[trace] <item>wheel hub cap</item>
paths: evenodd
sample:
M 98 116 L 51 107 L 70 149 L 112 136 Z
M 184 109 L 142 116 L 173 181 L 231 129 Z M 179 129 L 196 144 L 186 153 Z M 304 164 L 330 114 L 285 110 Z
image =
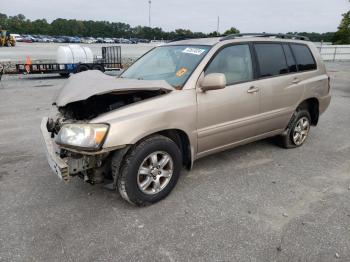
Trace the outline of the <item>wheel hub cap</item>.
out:
M 143 193 L 152 195 L 158 193 L 164 189 L 168 184 L 172 176 L 173 172 L 173 161 L 171 157 L 168 153 L 161 151 L 157 151 L 147 156 L 143 161 L 139 169 L 137 177 L 137 183 L 139 188 Z
M 306 139 L 310 128 L 310 124 L 308 118 L 304 117 L 300 118 L 295 127 L 293 133 L 293 141 L 295 145 L 301 145 Z

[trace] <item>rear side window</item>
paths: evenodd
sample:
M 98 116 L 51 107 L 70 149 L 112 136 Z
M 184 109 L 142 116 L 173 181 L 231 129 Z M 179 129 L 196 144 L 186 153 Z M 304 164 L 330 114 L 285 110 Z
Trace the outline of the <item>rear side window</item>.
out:
M 290 72 L 297 72 L 297 68 L 295 60 L 291 51 L 289 45 L 285 44 L 283 44 L 283 47 L 286 58 L 287 63 L 289 71 Z
M 298 67 L 298 71 L 302 71 L 313 70 L 317 68 L 314 57 L 309 49 L 306 45 L 296 44 L 291 44 L 291 47 L 297 62 Z
M 255 46 L 259 67 L 260 75 L 262 77 L 268 77 L 275 76 L 288 73 L 288 68 L 286 60 L 283 49 L 281 44 L 267 43 L 256 43 Z

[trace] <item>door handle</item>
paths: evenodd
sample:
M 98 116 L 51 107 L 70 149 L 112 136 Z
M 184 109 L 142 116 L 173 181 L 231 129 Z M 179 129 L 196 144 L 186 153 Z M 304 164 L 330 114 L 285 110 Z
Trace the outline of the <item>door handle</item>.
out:
M 292 81 L 293 84 L 299 84 L 297 83 L 301 82 L 301 80 L 297 78 L 294 78 Z
M 259 91 L 259 88 L 254 86 L 251 86 L 247 91 L 247 93 L 255 93 Z

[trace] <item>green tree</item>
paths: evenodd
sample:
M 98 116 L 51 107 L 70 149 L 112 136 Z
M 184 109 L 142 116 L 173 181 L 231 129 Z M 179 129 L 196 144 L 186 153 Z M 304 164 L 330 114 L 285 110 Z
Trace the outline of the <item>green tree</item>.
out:
M 216 31 L 212 31 L 214 32 L 211 32 L 207 35 L 210 37 L 217 37 L 221 35 Z
M 168 32 L 163 31 L 161 28 L 157 27 L 137 26 L 132 28 L 129 24 L 118 22 L 100 21 L 68 19 L 57 18 L 49 24 L 45 19 L 38 19 L 33 21 L 26 19 L 24 15 L 21 14 L 9 17 L 5 14 L 0 14 L 0 27 L 8 30 L 13 33 L 26 34 L 39 34 L 43 35 L 80 36 L 85 37 L 89 36 L 96 37 L 104 37 L 129 38 L 134 37 L 152 40 L 153 39 L 158 39 L 171 40 L 179 38 L 198 38 L 214 36 L 218 36 L 217 32 L 206 34 L 199 32 L 192 32 L 191 30 L 179 28 L 174 31 Z M 238 30 L 233 27 L 229 30 L 230 33 L 239 32 Z
M 343 18 L 338 28 L 338 31 L 335 33 L 333 41 L 334 44 L 350 44 L 350 11 L 349 11 L 341 16 L 343 16 Z
M 225 31 L 224 34 L 225 35 L 236 34 L 240 33 L 240 31 L 234 27 L 231 27 L 231 28 Z
M 51 29 L 50 24 L 45 20 L 47 19 L 38 19 L 34 21 L 27 27 L 31 28 L 31 30 L 27 30 L 26 34 L 27 33 L 34 34 L 45 34 L 43 35 L 49 34 L 51 33 Z
M 8 18 L 6 14 L 4 14 L 0 13 L 0 30 L 2 29 L 6 29 L 8 25 L 7 22 L 8 24 Z

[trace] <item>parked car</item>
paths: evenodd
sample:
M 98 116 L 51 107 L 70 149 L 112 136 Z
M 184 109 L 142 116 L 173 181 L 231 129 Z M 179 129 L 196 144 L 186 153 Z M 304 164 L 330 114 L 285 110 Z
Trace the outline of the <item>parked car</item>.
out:
M 139 43 L 150 43 L 150 40 L 146 39 L 139 39 Z
M 56 38 L 56 43 L 65 43 L 65 38 L 61 37 L 56 37 L 55 40 Z
M 21 38 L 22 36 L 22 40 L 20 41 L 30 43 L 35 42 L 35 38 L 31 35 L 22 35 Z
M 104 38 L 103 41 L 103 43 L 114 43 L 114 40 L 110 38 Z
M 17 34 L 10 34 L 10 36 L 14 38 L 16 42 L 22 42 L 23 38 L 21 35 Z
M 151 40 L 150 43 L 152 44 L 161 45 L 167 43 L 163 40 Z
M 121 38 L 119 39 L 119 43 L 126 44 L 131 44 L 132 43 L 129 39 Z
M 137 38 L 131 38 L 129 39 L 132 44 L 136 44 L 139 43 L 139 39 Z
M 104 39 L 102 38 L 96 38 L 96 43 L 104 43 Z
M 95 39 L 92 37 L 84 37 L 86 38 L 81 38 L 81 42 L 84 43 L 89 44 L 96 43 L 96 39 Z
M 32 35 L 33 39 L 33 42 L 39 42 L 39 36 L 37 35 Z
M 190 169 L 194 161 L 205 156 L 264 138 L 278 136 L 281 146 L 288 148 L 301 147 L 309 137 L 311 126 L 316 126 L 320 116 L 330 104 L 330 81 L 318 50 L 313 44 L 302 37 L 281 35 L 264 34 L 249 36 L 241 34 L 217 38 L 195 39 L 172 42 L 155 48 L 143 56 L 132 65 L 117 79 L 96 71 L 89 71 L 77 74 L 70 78 L 54 101 L 60 115 L 53 119 L 43 118 L 41 130 L 47 146 L 48 161 L 54 172 L 67 181 L 76 175 L 93 184 L 100 183 L 106 179 L 111 179 L 110 189 L 117 189 L 122 197 L 129 202 L 138 205 L 147 205 L 163 199 L 172 191 L 184 166 Z
M 32 38 L 28 37 L 23 37 L 21 42 L 29 43 L 33 43 L 33 42 Z

